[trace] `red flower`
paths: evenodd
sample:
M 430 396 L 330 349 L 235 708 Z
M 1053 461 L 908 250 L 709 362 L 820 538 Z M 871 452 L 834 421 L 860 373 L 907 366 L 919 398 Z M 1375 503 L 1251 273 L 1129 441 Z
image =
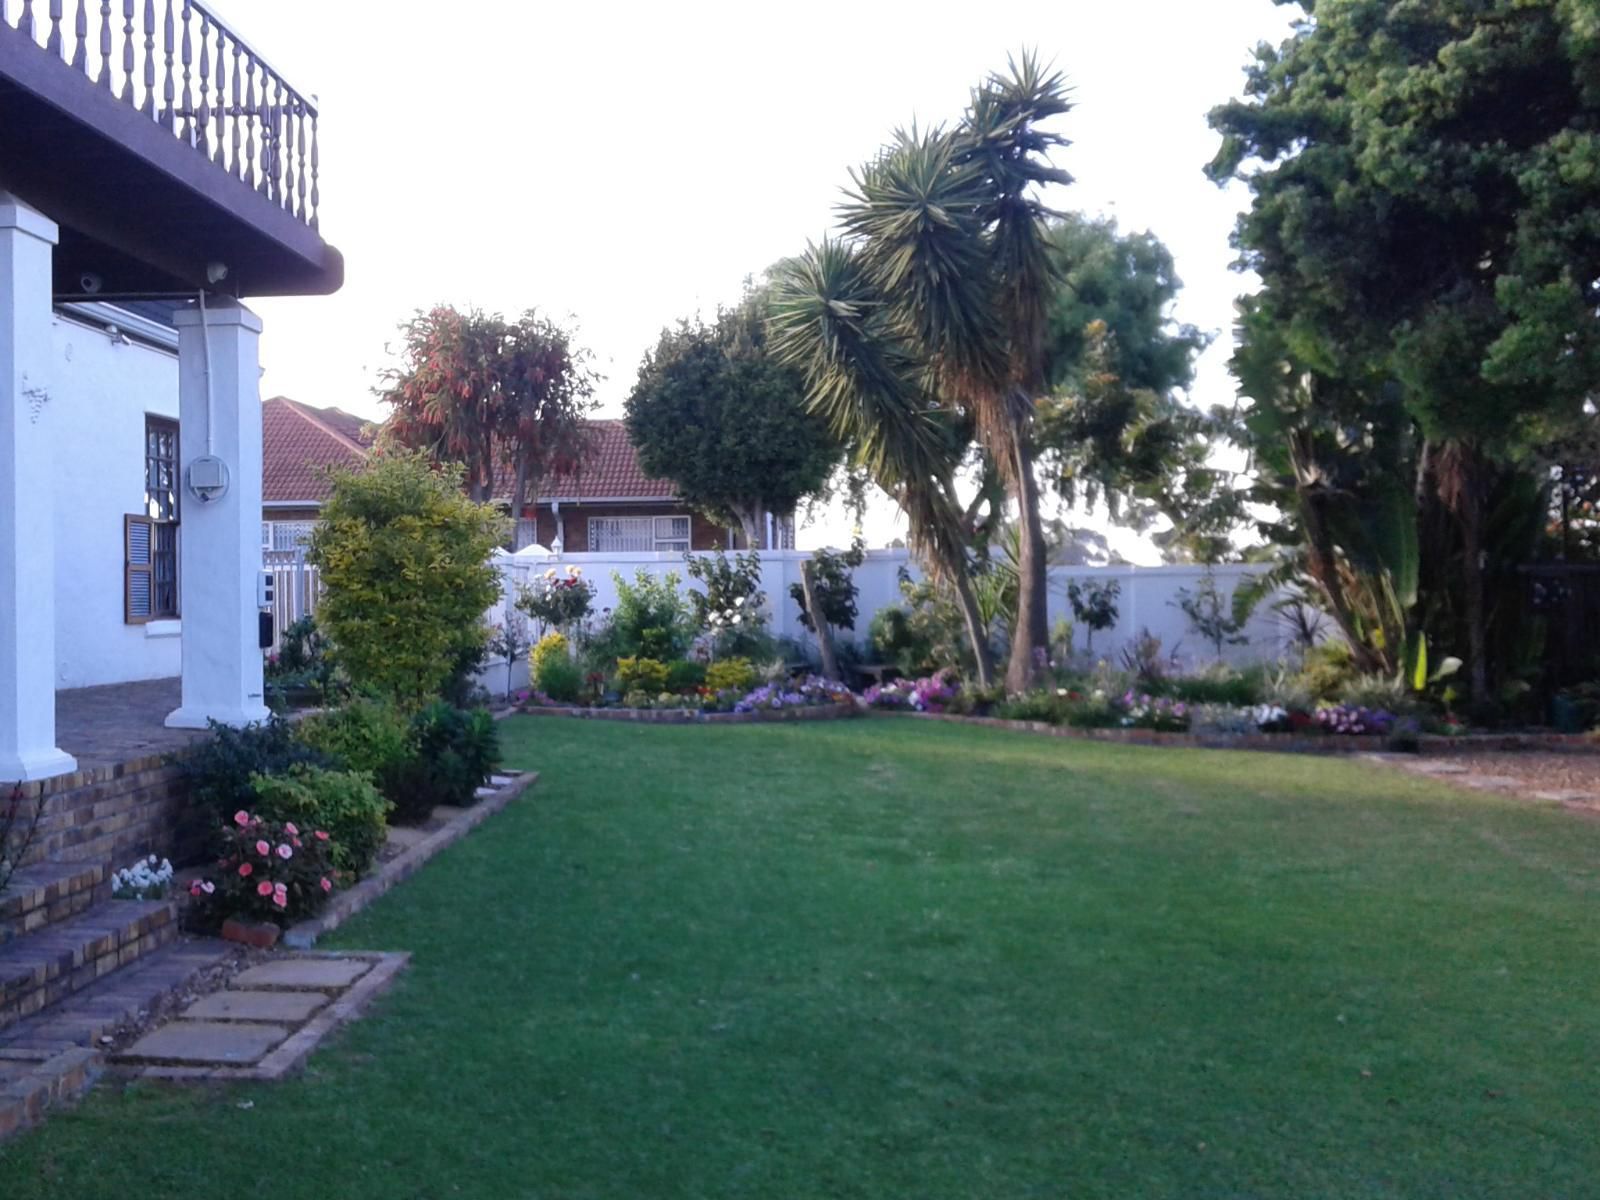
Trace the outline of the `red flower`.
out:
M 251 863 L 245 862 L 240 864 L 238 870 L 238 874 L 242 877 L 248 877 L 254 872 Z

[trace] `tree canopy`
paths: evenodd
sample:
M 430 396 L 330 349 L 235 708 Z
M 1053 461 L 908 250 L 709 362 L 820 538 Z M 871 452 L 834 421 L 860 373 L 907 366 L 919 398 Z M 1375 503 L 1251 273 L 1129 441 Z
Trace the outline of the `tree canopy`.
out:
M 798 371 L 777 361 L 767 353 L 766 290 L 751 287 L 737 308 L 720 310 L 713 324 L 689 319 L 663 331 L 655 348 L 646 355 L 626 405 L 626 425 L 644 471 L 673 481 L 684 501 L 717 522 L 740 525 L 751 548 L 764 545 L 763 513 L 790 516 L 801 502 L 824 487 L 843 453 L 823 419 L 806 409 L 804 380 Z
M 419 313 L 402 325 L 401 362 L 383 373 L 379 397 L 392 408 L 382 434 L 389 445 L 422 452 L 434 462 L 461 464 L 467 493 L 477 501 L 509 496 L 515 513 L 534 495 L 541 477 L 576 469 L 585 447 L 585 415 L 590 411 L 596 377 L 589 366 L 590 353 L 575 345 L 571 331 L 530 309 L 513 323 L 498 314 L 439 306 Z
M 1465 648 L 1475 696 L 1485 700 L 1492 680 L 1514 674 L 1521 650 L 1508 644 L 1518 625 L 1510 572 L 1533 550 L 1542 506 L 1538 448 L 1582 420 L 1584 403 L 1600 382 L 1600 23 L 1591 4 L 1562 0 L 1345 0 L 1312 5 L 1283 46 L 1259 48 L 1244 98 L 1212 111 L 1224 143 L 1210 170 L 1215 179 L 1243 178 L 1254 196 L 1235 233 L 1241 264 L 1261 276 L 1262 292 L 1244 307 L 1236 369 L 1251 406 L 1244 425 L 1268 489 L 1293 498 L 1287 507 L 1312 575 L 1347 632 L 1371 662 L 1392 665 L 1400 645 L 1423 633 Z

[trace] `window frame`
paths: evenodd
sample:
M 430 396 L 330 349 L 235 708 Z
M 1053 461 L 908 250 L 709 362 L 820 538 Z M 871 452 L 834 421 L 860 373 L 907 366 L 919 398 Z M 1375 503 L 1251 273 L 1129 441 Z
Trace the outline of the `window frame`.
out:
M 659 515 L 651 514 L 647 515 L 591 516 L 587 518 L 587 544 L 590 552 L 605 553 L 684 553 L 692 549 L 692 514 L 675 513 Z M 597 550 L 596 528 L 601 524 L 628 522 L 647 527 L 638 536 L 640 540 L 647 538 L 651 544 L 648 550 Z M 671 536 L 672 522 L 684 522 L 685 537 Z M 661 534 L 662 522 L 668 522 L 668 534 Z
M 144 511 L 124 516 L 124 624 L 138 624 L 181 619 L 180 538 L 182 507 L 180 423 L 174 418 L 147 412 L 144 416 L 142 455 L 144 482 Z M 135 613 L 134 583 L 143 578 L 149 612 Z M 142 526 L 145 530 L 145 562 L 135 562 L 134 529 Z M 162 438 L 170 434 L 170 454 L 160 454 Z M 170 604 L 163 600 L 170 592 Z

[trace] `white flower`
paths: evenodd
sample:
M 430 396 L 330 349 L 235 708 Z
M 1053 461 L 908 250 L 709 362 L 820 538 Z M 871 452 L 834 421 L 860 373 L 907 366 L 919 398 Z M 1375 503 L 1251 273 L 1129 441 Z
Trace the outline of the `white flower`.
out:
M 745 597 L 742 596 L 735 599 L 734 603 L 736 607 L 741 606 L 745 603 Z

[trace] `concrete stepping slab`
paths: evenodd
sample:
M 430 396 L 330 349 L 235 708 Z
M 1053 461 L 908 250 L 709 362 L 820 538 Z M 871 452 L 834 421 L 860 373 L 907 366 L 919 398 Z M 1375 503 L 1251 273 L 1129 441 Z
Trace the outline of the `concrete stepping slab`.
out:
M 117 1058 L 185 1064 L 244 1065 L 256 1063 L 288 1036 L 290 1031 L 286 1026 L 261 1023 L 178 1020 L 152 1031 Z
M 1460 763 L 1443 760 L 1417 760 L 1402 763 L 1404 769 L 1421 774 L 1464 774 L 1470 771 L 1468 767 Z
M 497 789 L 505 786 L 513 782 L 515 776 L 501 775 L 497 775 L 490 776 L 490 783 Z
M 1531 793 L 1534 798 L 1542 800 L 1566 804 L 1578 804 L 1583 805 L 1600 803 L 1600 793 L 1574 789 L 1555 789 L 1553 790 L 1539 790 Z
M 372 967 L 372 961 L 347 958 L 287 958 L 266 963 L 243 972 L 233 980 L 233 987 L 243 990 L 263 989 L 316 990 L 342 989 L 351 985 Z
M 498 789 L 494 787 L 486 786 L 475 789 L 475 796 L 479 799 L 486 799 L 494 795 Z
M 185 1019 L 223 1021 L 304 1022 L 327 1002 L 327 996 L 321 992 L 227 990 L 210 994 L 193 1003 L 182 1015 Z
M 1524 786 L 1523 781 L 1515 777 L 1488 775 L 1470 775 L 1460 781 L 1460 785 L 1483 790 L 1517 790 Z

